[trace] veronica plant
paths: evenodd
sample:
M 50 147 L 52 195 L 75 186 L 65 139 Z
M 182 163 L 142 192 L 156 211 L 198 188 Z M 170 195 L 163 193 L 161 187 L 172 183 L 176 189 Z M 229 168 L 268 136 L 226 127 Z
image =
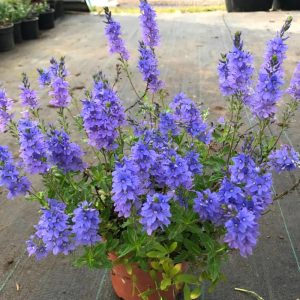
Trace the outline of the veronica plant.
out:
M 132 263 L 149 272 L 156 282 L 156 290 L 133 291 L 145 300 L 151 293 L 165 291 L 171 286 L 184 287 L 185 299 L 196 299 L 201 293 L 202 282 L 208 281 L 214 284 L 222 278 L 220 271 L 221 261 L 232 251 L 237 251 L 244 257 L 251 255 L 258 241 L 260 219 L 276 197 L 272 193 L 272 172 L 284 172 L 299 168 L 299 153 L 289 145 L 280 145 L 282 133 L 288 128 L 298 108 L 300 91 L 299 64 L 287 91 L 283 90 L 283 62 L 285 58 L 287 33 L 292 20 L 288 18 L 279 33 L 268 43 L 264 60 L 256 84 L 253 78 L 254 71 L 252 54 L 245 50 L 239 31 L 234 37 L 232 50 L 221 57 L 218 67 L 221 91 L 229 105 L 230 120 L 209 124 L 206 111 L 181 91 L 170 100 L 158 72 L 158 62 L 155 51 L 160 39 L 155 12 L 147 2 L 141 1 L 141 13 L 142 39 L 138 45 L 140 58 L 136 70 L 140 71 L 145 84 L 143 92 L 136 88 L 129 69 L 130 57 L 122 36 L 121 27 L 106 8 L 105 32 L 111 53 L 119 58 L 115 82 L 109 82 L 101 71 L 95 75 L 93 89 L 86 92 L 81 102 L 81 113 L 74 115 L 73 106 L 80 107 L 71 96 L 64 59 L 51 59 L 49 67 L 38 70 L 40 86 L 49 90 L 50 104 L 58 113 L 57 123 L 47 124 L 41 119 L 38 93 L 30 87 L 28 76 L 24 75 L 20 96 L 22 103 L 28 110 L 17 123 L 11 112 L 11 101 L 4 90 L 0 90 L 0 112 L 1 130 L 12 134 L 20 147 L 19 157 L 14 159 L 9 149 L 2 145 L 0 149 L 0 184 L 8 190 L 8 199 L 24 194 L 28 199 L 40 201 L 41 207 L 40 219 L 27 243 L 28 254 L 40 260 L 50 254 L 69 254 L 79 247 L 84 247 L 85 253 L 76 260 L 76 265 L 108 268 L 123 262 L 127 267 L 130 275 Z M 137 100 L 125 109 L 116 91 L 122 72 L 127 77 Z M 44 184 L 40 191 L 29 183 L 30 174 L 41 174 Z M 278 113 L 277 104 L 284 94 L 290 100 L 282 111 Z M 248 129 L 242 117 L 245 112 L 252 114 L 253 124 Z M 109 253 L 114 253 L 118 258 L 113 263 L 109 258 Z M 81 144 L 72 140 L 82 134 Z M 186 270 L 180 266 L 186 261 L 190 267 Z M 270 134 L 270 125 L 274 134 Z

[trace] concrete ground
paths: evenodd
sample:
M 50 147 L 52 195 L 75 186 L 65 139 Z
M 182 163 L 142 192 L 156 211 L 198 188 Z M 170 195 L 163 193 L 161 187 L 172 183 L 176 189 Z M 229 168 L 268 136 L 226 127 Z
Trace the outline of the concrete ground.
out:
M 160 61 L 161 76 L 169 88 L 170 100 L 178 91 L 184 91 L 198 102 L 203 102 L 211 108 L 212 119 L 226 114 L 224 99 L 220 96 L 217 84 L 216 66 L 220 53 L 228 51 L 231 47 L 230 34 L 238 30 L 242 30 L 246 47 L 254 53 L 257 67 L 261 63 L 265 42 L 278 30 L 288 14 L 287 12 L 228 14 L 224 12 L 213 12 L 198 14 L 181 14 L 159 15 L 159 22 L 162 39 L 161 46 L 157 51 Z M 5 195 L 0 196 L 0 300 L 115 300 L 107 272 L 101 270 L 77 269 L 71 266 L 72 257 L 50 257 L 38 263 L 26 255 L 24 242 L 33 231 L 33 226 L 38 220 L 37 204 L 26 202 L 22 199 L 11 201 L 5 200 Z M 293 192 L 283 200 L 274 204 L 269 212 L 264 218 L 261 225 L 262 231 L 258 247 L 250 258 L 244 259 L 233 253 L 224 265 L 226 281 L 222 282 L 213 293 L 203 295 L 202 299 L 211 300 L 246 300 L 252 297 L 235 292 L 234 288 L 239 287 L 255 291 L 266 300 L 295 300 L 300 298 L 300 200 L 299 190 Z M 17 46 L 13 51 L 0 54 L 0 79 L 11 97 L 17 100 L 21 72 L 27 72 L 32 82 L 32 86 L 37 87 L 35 68 L 46 66 L 50 57 L 66 56 L 67 66 L 71 73 L 70 82 L 74 95 L 80 99 L 83 95 L 83 87 L 92 85 L 91 75 L 102 69 L 112 78 L 111 72 L 116 61 L 116 57 L 109 57 L 107 53 L 107 44 L 103 32 L 103 18 L 89 15 L 68 15 L 58 23 L 55 29 L 42 33 L 39 40 L 27 42 Z M 138 56 L 136 46 L 140 35 L 137 16 L 123 16 L 116 17 L 123 25 L 124 37 L 131 53 L 131 67 L 135 72 Z M 300 54 L 300 12 L 291 12 L 295 19 L 290 32 L 288 58 L 285 67 L 289 79 Z M 284 174 L 275 180 L 275 191 L 280 193 L 295 182 L 295 174 Z M 283 142 L 291 142 L 298 151 L 300 150 L 299 120 L 292 127 L 288 136 L 284 137 Z M 134 101 L 134 97 L 126 82 L 119 86 L 120 96 L 126 106 Z M 42 114 L 49 120 L 56 120 L 55 111 L 46 106 L 49 100 L 44 91 L 39 95 L 44 108 Z M 0 143 L 14 145 L 13 141 L 5 135 L 0 135 Z M 18 101 L 15 105 L 16 115 L 22 110 Z M 140 81 L 140 75 L 136 72 L 136 78 Z

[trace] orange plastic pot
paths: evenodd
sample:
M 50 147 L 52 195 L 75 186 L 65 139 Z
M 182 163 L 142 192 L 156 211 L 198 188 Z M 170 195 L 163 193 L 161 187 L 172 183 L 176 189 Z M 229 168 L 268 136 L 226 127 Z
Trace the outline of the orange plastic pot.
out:
M 122 299 L 127 300 L 139 300 L 143 299 L 138 295 L 148 290 L 153 290 L 153 293 L 148 296 L 148 300 L 158 300 L 162 299 L 167 300 L 175 300 L 177 293 L 178 295 L 179 290 L 172 286 L 166 291 L 155 291 L 156 287 L 155 282 L 148 273 L 144 271 L 134 264 L 132 267 L 132 275 L 129 275 L 124 265 L 118 264 L 113 267 L 111 271 L 111 280 L 113 288 L 117 296 Z M 108 258 L 113 261 L 117 259 L 117 255 L 110 253 Z M 158 273 L 158 281 L 162 280 L 162 275 Z M 134 284 L 133 280 L 134 275 L 137 279 Z M 186 269 L 185 263 L 182 269 Z

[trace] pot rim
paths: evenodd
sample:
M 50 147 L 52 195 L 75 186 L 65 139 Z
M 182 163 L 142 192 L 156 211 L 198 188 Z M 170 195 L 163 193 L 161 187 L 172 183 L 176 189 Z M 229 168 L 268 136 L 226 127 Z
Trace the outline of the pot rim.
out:
M 50 9 L 44 12 L 41 12 L 40 15 L 43 15 L 50 14 L 55 12 L 55 9 L 51 8 Z
M 32 17 L 34 18 L 25 19 L 21 22 L 30 22 L 37 21 L 40 19 L 37 17 Z
M 0 30 L 3 30 L 11 28 L 14 26 L 14 23 L 10 23 L 10 24 L 4 26 L 0 26 Z

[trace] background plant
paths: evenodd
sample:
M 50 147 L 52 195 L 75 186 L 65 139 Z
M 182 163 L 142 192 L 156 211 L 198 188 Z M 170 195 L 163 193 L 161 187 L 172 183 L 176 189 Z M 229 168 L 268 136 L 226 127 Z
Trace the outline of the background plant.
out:
M 115 80 L 108 81 L 102 72 L 95 74 L 93 90 L 87 90 L 80 104 L 70 94 L 67 71 L 64 58 L 51 60 L 48 68 L 38 70 L 40 86 L 49 90 L 50 105 L 57 110 L 58 120 L 50 125 L 41 119 L 38 93 L 31 88 L 27 75 L 23 73 L 19 99 L 27 111 L 17 122 L 11 112 L 12 102 L 3 89 L 0 94 L 0 129 L 13 135 L 19 147 L 19 157 L 15 160 L 6 146 L 0 147 L 0 184 L 8 189 L 8 199 L 22 195 L 41 203 L 41 217 L 26 245 L 29 253 L 40 260 L 50 254 L 68 254 L 80 246 L 84 247 L 84 254 L 76 260 L 76 265 L 111 268 L 114 264 L 123 263 L 134 280 L 133 266 L 137 265 L 149 272 L 156 281 L 158 291 L 167 290 L 171 285 L 184 286 L 185 299 L 196 299 L 200 295 L 203 281 L 210 281 L 214 285 L 221 279 L 220 266 L 229 251 L 235 249 L 243 256 L 251 255 L 258 239 L 260 218 L 272 202 L 272 171 L 280 172 L 292 170 L 299 166 L 299 154 L 288 145 L 279 145 L 281 134 L 287 130 L 296 113 L 300 97 L 300 64 L 296 69 L 288 90 L 283 90 L 283 63 L 286 51 L 286 33 L 293 21 L 289 17 L 280 31 L 267 45 L 264 62 L 259 72 L 258 81 L 254 84 L 253 56 L 244 49 L 240 31 L 234 35 L 232 51 L 221 57 L 218 67 L 220 88 L 228 104 L 230 117 L 228 121 L 219 120 L 210 125 L 208 111 L 195 103 L 183 93 L 179 93 L 171 100 L 160 77 L 159 66 L 156 54 L 160 39 L 155 13 L 147 1 L 140 4 L 142 36 L 138 50 L 140 55 L 137 68 L 145 82 L 144 90 L 138 91 L 129 69 L 130 55 L 122 38 L 121 27 L 106 8 L 106 32 L 110 53 L 118 55 Z M 137 100 L 125 109 L 116 91 L 122 74 L 127 77 Z M 45 185 L 39 192 L 32 186 L 29 179 L 33 174 L 40 174 Z M 277 104 L 285 93 L 290 99 L 282 113 L 277 113 Z M 245 111 L 250 112 L 253 120 L 251 128 L 245 124 L 242 116 Z M 75 132 L 81 134 L 82 145 L 73 142 Z M 278 134 L 269 135 L 269 126 L 278 126 Z M 80 108 L 80 114 L 75 115 L 70 107 L 71 103 Z M 145 299 L 154 291 L 148 290 L 139 295 Z M 109 258 L 109 253 L 115 253 L 118 259 L 112 262 Z M 187 261 L 191 267 L 186 271 L 181 265 Z M 162 280 L 157 279 L 162 272 Z

